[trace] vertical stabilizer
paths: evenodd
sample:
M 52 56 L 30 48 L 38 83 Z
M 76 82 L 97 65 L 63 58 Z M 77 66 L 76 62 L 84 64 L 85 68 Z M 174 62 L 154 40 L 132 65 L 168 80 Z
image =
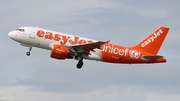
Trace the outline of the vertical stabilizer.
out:
M 158 52 L 167 34 L 169 30 L 169 28 L 165 27 L 161 27 L 159 28 L 152 33 L 136 45 L 132 48 L 140 49 L 149 53 L 153 55 L 156 55 Z

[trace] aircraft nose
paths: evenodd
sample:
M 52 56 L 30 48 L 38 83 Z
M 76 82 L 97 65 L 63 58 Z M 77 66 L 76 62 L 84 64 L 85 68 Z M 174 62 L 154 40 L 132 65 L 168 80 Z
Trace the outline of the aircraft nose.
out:
M 12 31 L 8 33 L 8 35 L 12 40 L 14 38 L 16 33 L 13 31 Z
M 8 33 L 8 35 L 12 40 L 20 42 L 22 41 L 22 35 L 16 31 L 12 31 Z
M 13 32 L 12 31 L 8 33 L 8 36 L 11 38 L 13 36 Z

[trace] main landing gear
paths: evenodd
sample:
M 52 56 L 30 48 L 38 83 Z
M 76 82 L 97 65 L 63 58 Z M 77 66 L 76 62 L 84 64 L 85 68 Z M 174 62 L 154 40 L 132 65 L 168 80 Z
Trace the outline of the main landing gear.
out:
M 77 62 L 77 68 L 80 69 L 82 68 L 83 64 L 84 64 L 82 60 L 79 60 L 78 64 Z
M 80 59 L 76 66 L 77 66 L 78 69 L 81 69 L 84 63 L 83 62 L 83 57 L 80 57 Z
M 32 45 L 31 47 L 30 45 L 29 50 L 26 54 L 28 56 L 30 56 L 30 53 L 32 49 Z

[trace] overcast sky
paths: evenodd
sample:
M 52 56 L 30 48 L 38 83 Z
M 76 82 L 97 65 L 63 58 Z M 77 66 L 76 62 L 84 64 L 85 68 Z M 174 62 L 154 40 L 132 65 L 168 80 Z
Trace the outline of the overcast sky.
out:
M 180 50 L 180 1 L 178 0 L 130 0 L 0 0 L 0 52 L 0 101 L 180 101 L 180 66 L 179 62 L 180 56 L 179 54 Z M 16 42 L 7 37 L 9 32 L 22 26 L 38 26 L 38 27 L 81 36 L 98 40 L 111 40 L 111 43 L 127 46 L 133 46 L 160 26 L 165 26 L 171 28 L 158 54 L 166 57 L 168 63 L 144 65 L 112 64 L 85 60 L 83 68 L 79 70 L 76 67 L 77 61 L 73 60 L 60 61 L 50 58 L 51 51 L 33 48 L 30 58 L 25 55 L 29 48 L 21 46 Z

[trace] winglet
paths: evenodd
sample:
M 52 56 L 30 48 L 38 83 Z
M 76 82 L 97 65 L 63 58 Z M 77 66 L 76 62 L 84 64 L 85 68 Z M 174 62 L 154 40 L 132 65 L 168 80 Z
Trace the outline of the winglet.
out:
M 110 40 L 106 40 L 108 41 L 105 41 L 105 44 L 109 44 Z

